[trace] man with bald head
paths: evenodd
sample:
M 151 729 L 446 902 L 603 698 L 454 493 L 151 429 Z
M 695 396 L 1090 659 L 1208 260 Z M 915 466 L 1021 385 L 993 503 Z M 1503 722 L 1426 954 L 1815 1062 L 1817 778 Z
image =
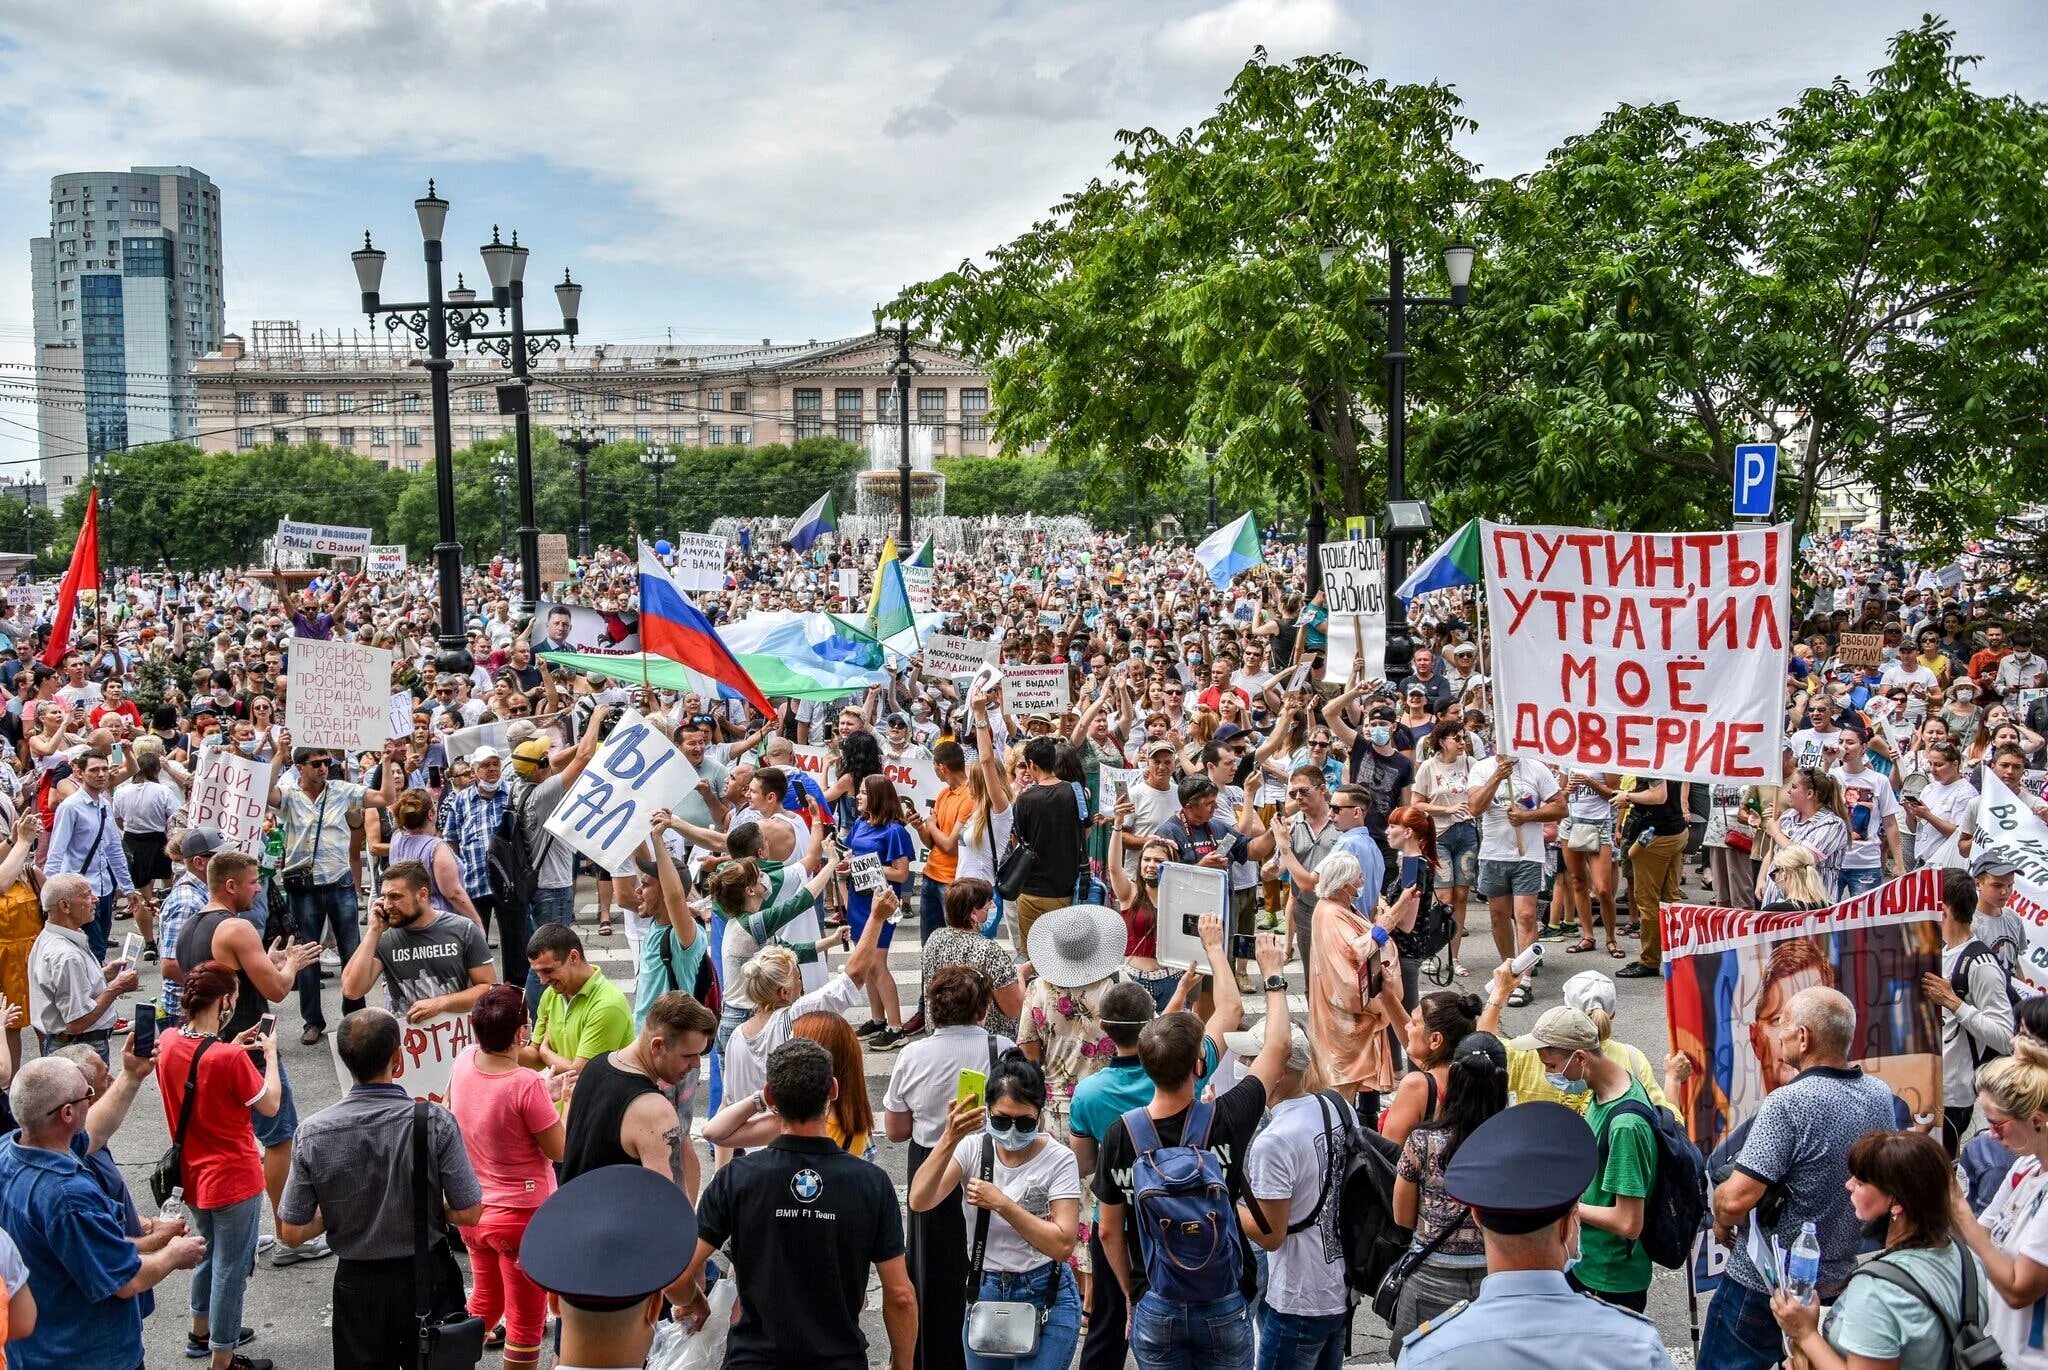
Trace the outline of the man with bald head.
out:
M 1768 1095 L 1753 1121 L 1729 1177 L 1716 1185 L 1712 1196 L 1717 1237 L 1732 1249 L 1726 1273 L 1709 1306 L 1698 1363 L 1730 1370 L 1763 1370 L 1780 1362 L 1783 1342 L 1771 1314 L 1768 1287 L 1735 1235 L 1769 1192 L 1783 1195 L 1773 1232 L 1788 1251 L 1806 1223 L 1814 1223 L 1822 1249 L 1820 1296 L 1832 1301 L 1853 1270 L 1862 1230 L 1845 1188 L 1849 1149 L 1863 1135 L 1896 1127 L 1896 1102 L 1889 1087 L 1848 1062 L 1855 1031 L 1855 1009 L 1847 997 L 1833 988 L 1814 984 L 1791 996 L 1773 1026 L 1775 1057 L 1794 1074 Z

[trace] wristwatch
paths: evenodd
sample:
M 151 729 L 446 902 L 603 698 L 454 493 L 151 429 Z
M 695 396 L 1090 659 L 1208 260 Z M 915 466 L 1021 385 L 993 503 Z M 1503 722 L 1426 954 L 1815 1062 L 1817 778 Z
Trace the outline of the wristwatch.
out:
M 1272 991 L 1285 992 L 1288 987 L 1285 976 L 1280 974 L 1271 974 L 1266 977 L 1263 984 L 1265 990 Z

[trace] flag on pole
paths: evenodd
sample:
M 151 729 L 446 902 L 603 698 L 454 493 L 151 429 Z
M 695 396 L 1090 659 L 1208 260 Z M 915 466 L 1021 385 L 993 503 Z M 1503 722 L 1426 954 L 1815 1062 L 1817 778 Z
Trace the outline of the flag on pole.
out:
M 1479 521 L 1475 518 L 1454 533 L 1413 571 L 1396 591 L 1397 597 L 1404 603 L 1422 594 L 1438 590 L 1481 583 L 1483 560 Z
M 785 546 L 799 552 L 806 550 L 824 533 L 837 533 L 838 515 L 835 494 L 827 492 L 801 515 L 785 540 Z
M 926 568 L 933 568 L 935 564 L 935 552 L 933 539 L 929 534 L 907 564 L 911 566 Z
M 1231 523 L 1210 534 L 1195 549 L 1196 560 L 1203 566 L 1218 589 L 1227 588 L 1233 578 L 1241 572 L 1263 564 L 1259 534 L 1251 513 L 1247 512 Z
M 100 577 L 97 542 L 97 490 L 94 486 L 89 492 L 88 504 L 68 568 L 61 585 L 47 647 L 39 660 L 53 668 L 58 667 L 69 649 L 78 600 L 82 589 L 90 585 L 98 593 Z
M 904 632 L 915 632 L 916 624 L 896 546 L 892 538 L 885 541 L 877 567 L 865 627 L 869 636 L 884 644 Z
M 766 716 L 776 712 L 759 687 L 716 632 L 711 623 L 676 584 L 646 541 L 639 544 L 640 640 L 645 653 L 671 660 L 712 679 Z

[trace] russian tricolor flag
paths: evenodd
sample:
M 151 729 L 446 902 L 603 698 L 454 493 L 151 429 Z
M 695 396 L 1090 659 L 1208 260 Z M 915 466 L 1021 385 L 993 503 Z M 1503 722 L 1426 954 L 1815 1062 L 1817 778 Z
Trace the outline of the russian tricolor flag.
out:
M 649 545 L 642 541 L 639 546 L 640 639 L 642 651 L 671 660 L 718 682 L 764 715 L 773 716 L 775 710 L 705 616 L 676 585 Z

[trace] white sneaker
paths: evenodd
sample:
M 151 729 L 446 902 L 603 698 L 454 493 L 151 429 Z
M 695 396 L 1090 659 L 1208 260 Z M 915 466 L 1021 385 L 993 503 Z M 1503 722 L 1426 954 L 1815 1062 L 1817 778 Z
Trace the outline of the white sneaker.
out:
M 273 1234 L 259 1234 L 256 1250 L 258 1256 L 265 1255 L 277 1247 L 277 1239 Z
M 271 1254 L 269 1262 L 273 1267 L 286 1267 L 308 1261 L 315 1261 L 329 1257 L 333 1254 L 324 1235 L 313 1238 L 296 1248 L 279 1245 Z
M 332 948 L 323 948 L 320 957 L 320 965 L 330 968 L 339 968 L 343 963 L 338 951 Z

